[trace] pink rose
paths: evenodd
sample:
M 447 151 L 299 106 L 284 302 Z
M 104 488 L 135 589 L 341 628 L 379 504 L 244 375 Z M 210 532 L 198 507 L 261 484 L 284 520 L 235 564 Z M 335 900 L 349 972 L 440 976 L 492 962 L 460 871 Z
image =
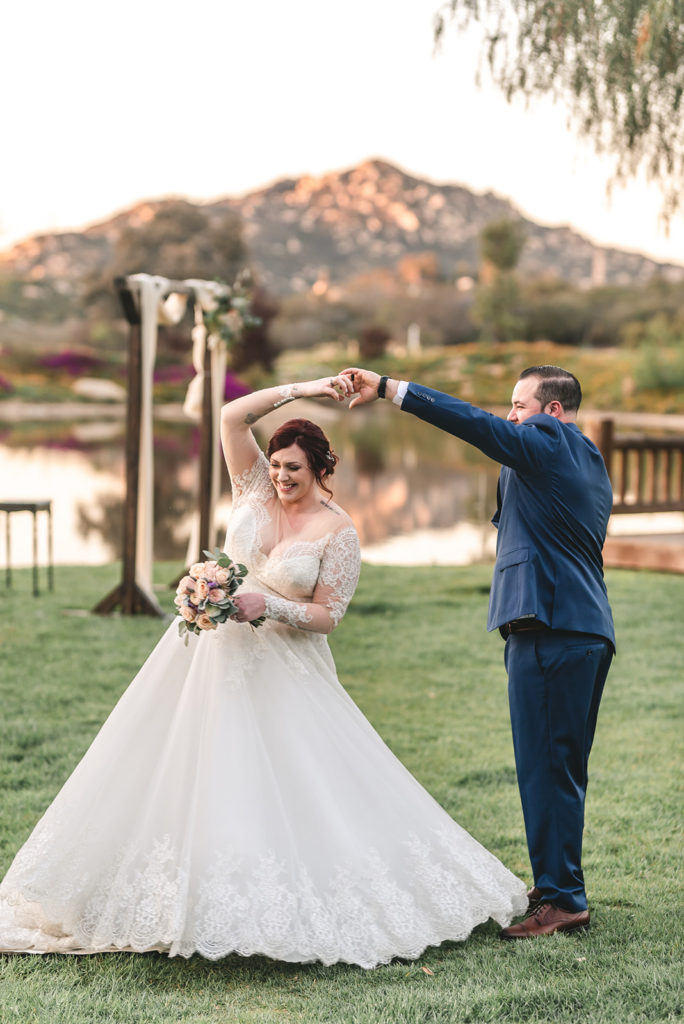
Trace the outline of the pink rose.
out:
M 178 594 L 183 594 L 191 591 L 194 589 L 195 581 L 190 575 L 185 575 L 179 582 L 176 592 Z
M 189 572 L 190 576 L 196 579 L 203 575 L 204 568 L 205 562 L 199 562 L 194 564 L 190 567 Z
M 230 572 L 227 568 L 219 567 L 218 566 L 215 577 L 215 581 L 220 585 L 224 585 L 228 583 L 230 578 Z
M 217 587 L 210 590 L 208 597 L 209 601 L 214 604 L 218 604 L 224 599 L 226 595 L 224 591 L 221 588 Z
M 217 623 L 206 613 L 201 613 L 195 620 L 200 629 L 207 630 L 211 630 L 216 629 Z
M 216 578 L 216 572 L 218 567 L 216 561 L 208 561 L 204 563 L 204 569 L 202 575 L 206 580 L 210 581 L 214 581 Z
M 206 599 L 209 593 L 209 586 L 204 580 L 200 579 L 195 584 L 194 594 L 191 598 L 196 605 L 201 601 Z
M 180 608 L 180 613 L 184 620 L 188 622 L 193 622 L 196 618 L 196 611 L 192 608 L 186 605 Z

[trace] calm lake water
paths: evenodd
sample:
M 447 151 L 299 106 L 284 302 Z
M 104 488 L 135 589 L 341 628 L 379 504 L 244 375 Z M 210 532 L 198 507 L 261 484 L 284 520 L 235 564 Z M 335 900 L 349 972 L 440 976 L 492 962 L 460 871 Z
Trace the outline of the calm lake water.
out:
M 296 412 L 317 421 L 328 434 L 341 460 L 332 481 L 334 497 L 351 514 L 360 535 L 364 560 L 389 564 L 439 564 L 462 565 L 493 558 L 496 535 L 489 521 L 496 505 L 497 466 L 462 442 L 384 404 L 350 413 L 323 403 L 300 402 Z M 106 417 L 69 421 L 0 423 L 0 498 L 6 500 L 53 500 L 55 562 L 59 564 L 105 564 L 120 557 L 124 487 L 124 420 L 108 412 Z M 191 531 L 197 508 L 199 432 L 196 426 L 162 409 L 155 425 L 155 558 L 186 562 Z M 684 513 L 613 516 L 608 530 L 612 535 L 681 534 L 684 530 Z M 11 515 L 11 565 L 18 567 L 32 563 L 32 517 L 28 512 Z M 230 483 L 224 470 L 221 501 L 217 510 L 217 541 L 221 544 L 230 510 Z M 275 427 L 292 415 L 287 406 L 265 420 L 268 433 L 256 433 L 262 447 Z M 39 560 L 46 562 L 47 538 L 43 514 L 39 514 Z M 0 515 L 0 572 L 6 559 L 5 524 Z
M 497 467 L 465 444 L 393 409 L 382 407 L 349 413 L 317 403 L 300 404 L 297 414 L 315 419 L 326 430 L 341 460 L 332 481 L 335 499 L 349 512 L 357 526 L 366 560 L 409 564 L 434 563 L 465 564 L 492 556 L 495 531 L 488 524 L 495 506 Z M 61 564 L 102 564 L 120 557 L 124 487 L 124 423 L 119 419 L 0 424 L 0 495 L 6 500 L 53 499 L 55 563 Z M 191 422 L 155 421 L 155 558 L 184 560 L 197 501 L 199 432 Z M 11 560 L 13 567 L 30 564 L 32 519 L 29 513 L 14 513 L 11 518 Z M 229 481 L 225 473 L 217 518 L 219 542 L 230 510 Z M 46 558 L 46 529 L 39 525 L 39 558 Z M 6 553 L 4 524 L 0 524 L 0 557 L 3 565 Z M 278 413 L 265 422 L 269 433 L 278 425 Z M 262 446 L 269 435 L 262 433 L 257 435 Z

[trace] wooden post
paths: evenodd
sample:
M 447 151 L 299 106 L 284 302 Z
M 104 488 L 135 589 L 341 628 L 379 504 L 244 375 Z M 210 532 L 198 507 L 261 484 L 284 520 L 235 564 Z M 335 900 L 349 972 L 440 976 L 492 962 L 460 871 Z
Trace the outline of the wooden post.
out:
M 32 513 L 32 527 L 33 525 L 32 538 L 33 568 L 33 596 L 39 596 L 38 571 L 38 548 L 37 525 L 37 511 L 34 509 Z
M 602 455 L 610 478 L 612 483 L 612 460 L 614 444 L 614 420 L 605 418 L 600 420 L 598 433 L 598 437 L 596 441 L 598 447 Z
M 212 478 L 214 457 L 213 446 L 212 371 L 211 351 L 206 345 L 204 357 L 204 375 L 201 422 L 199 499 L 200 512 L 198 561 L 203 559 L 202 551 L 210 549 L 212 528 L 211 517 Z
M 159 609 L 138 586 L 135 579 L 137 544 L 137 525 L 139 474 L 139 448 L 142 396 L 142 363 L 141 318 L 140 310 L 124 278 L 117 278 L 115 282 L 129 327 L 128 362 L 128 385 L 126 427 L 126 491 L 124 503 L 122 570 L 122 581 L 92 609 L 96 614 L 107 614 L 120 607 L 122 614 L 130 615 L 139 613 L 159 616 Z
M 48 584 L 50 592 L 54 590 L 54 575 L 53 552 L 53 531 L 52 508 L 52 504 L 51 500 L 48 504 Z
M 6 511 L 6 575 L 5 573 L 6 581 L 6 586 L 8 589 L 11 585 L 11 567 L 10 563 L 11 541 L 10 513 Z

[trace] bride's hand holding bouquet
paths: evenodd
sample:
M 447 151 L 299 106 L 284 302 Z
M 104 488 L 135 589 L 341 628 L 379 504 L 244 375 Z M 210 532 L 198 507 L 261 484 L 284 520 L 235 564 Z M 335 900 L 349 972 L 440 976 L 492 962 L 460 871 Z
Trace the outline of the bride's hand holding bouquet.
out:
M 243 617 L 237 618 L 241 611 L 233 596 L 248 573 L 244 565 L 235 562 L 224 552 L 218 550 L 214 552 L 205 551 L 209 561 L 194 563 L 178 584 L 174 601 L 181 619 L 179 623 L 179 634 L 187 639 L 187 633 L 199 634 L 204 631 L 216 629 L 218 625 L 233 617 L 238 621 L 248 621 L 256 627 L 265 620 L 258 612 L 249 620 Z

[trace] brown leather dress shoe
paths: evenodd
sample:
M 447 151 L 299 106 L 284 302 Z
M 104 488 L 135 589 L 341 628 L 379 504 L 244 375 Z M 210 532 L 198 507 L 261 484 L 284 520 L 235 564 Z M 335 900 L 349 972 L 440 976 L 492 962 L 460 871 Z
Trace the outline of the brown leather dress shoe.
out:
M 580 912 L 569 912 L 552 903 L 547 902 L 538 904 L 528 915 L 524 920 L 517 924 L 509 926 L 500 932 L 500 938 L 508 940 L 530 938 L 542 935 L 550 935 L 559 932 L 571 932 L 588 929 L 590 925 L 590 918 L 588 910 Z
M 527 891 L 528 903 L 528 913 L 534 910 L 542 900 L 542 890 L 535 886 Z

